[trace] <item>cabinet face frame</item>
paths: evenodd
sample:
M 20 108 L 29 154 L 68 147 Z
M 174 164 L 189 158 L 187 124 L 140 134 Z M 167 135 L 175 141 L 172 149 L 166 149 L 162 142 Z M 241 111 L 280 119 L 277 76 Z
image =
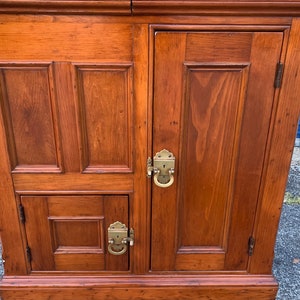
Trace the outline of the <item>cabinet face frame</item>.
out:
M 143 24 L 134 24 L 134 30 L 136 34 L 133 39 L 134 46 L 142 50 L 135 53 L 134 82 L 135 97 L 134 102 L 136 117 L 134 125 L 135 129 L 135 140 L 141 140 L 146 143 L 138 143 L 137 156 L 133 164 L 139 167 L 139 173 L 132 175 L 137 182 L 132 207 L 135 213 L 140 212 L 131 222 L 135 228 L 141 228 L 137 242 L 140 251 L 133 251 L 133 274 L 147 274 L 149 270 L 150 244 L 150 187 L 145 188 L 148 180 L 144 177 L 145 158 L 151 155 L 151 127 L 152 114 L 150 108 L 146 118 L 146 102 L 149 108 L 152 102 L 152 62 L 150 58 L 148 71 L 148 52 L 153 55 L 153 38 L 155 30 L 186 30 L 197 29 L 213 30 L 224 28 L 234 28 L 240 31 L 258 28 L 263 31 L 276 31 L 280 30 L 288 32 L 290 19 L 285 18 L 272 20 L 267 18 L 257 19 L 211 17 L 202 19 L 208 25 L 195 25 L 201 18 L 197 19 L 166 17 L 153 17 L 149 16 L 135 19 L 127 18 L 128 22 L 139 23 L 143 20 Z M 284 77 L 281 89 L 275 92 L 280 104 L 279 109 L 275 109 L 271 121 L 275 129 L 270 131 L 265 159 L 264 171 L 269 177 L 262 182 L 260 200 L 258 205 L 256 225 L 254 231 L 255 235 L 262 243 L 257 246 L 248 266 L 248 271 L 253 274 L 269 274 L 273 248 L 269 246 L 275 239 L 283 193 L 290 160 L 292 154 L 293 138 L 300 110 L 299 100 L 296 96 L 300 94 L 300 86 L 292 84 L 299 73 L 300 57 L 298 49 L 300 48 L 300 20 L 294 19 L 292 27 L 290 37 L 286 36 L 281 57 L 286 63 Z M 51 294 L 56 289 L 50 286 L 59 283 L 48 276 L 45 280 L 40 277 L 27 276 L 26 258 L 22 243 L 22 236 L 20 228 L 16 203 L 10 202 L 15 196 L 13 189 L 13 181 L 8 171 L 10 166 L 6 153 L 6 140 L 5 136 L 0 136 L 0 148 L 2 179 L 0 186 L 0 191 L 3 196 L 1 203 L 0 219 L 5 220 L 9 211 L 10 220 L 2 222 L 1 227 L 20 239 L 5 238 L 4 247 L 11 250 L 6 252 L 15 259 L 13 263 L 8 262 L 9 272 L 0 287 L 7 296 L 15 295 L 17 299 L 23 299 L 24 292 L 30 287 L 32 280 L 38 283 L 28 294 L 26 299 L 37 299 L 33 294 L 46 295 Z M 141 276 L 131 275 L 118 281 L 120 290 L 114 290 L 115 284 L 109 283 L 101 276 L 97 278 L 79 278 L 75 284 L 84 282 L 95 287 L 94 293 L 100 296 L 104 293 L 108 295 L 112 292 L 121 295 L 130 285 L 139 286 L 132 293 L 132 297 L 139 297 L 139 293 L 144 291 L 147 299 L 151 299 L 152 295 L 163 296 L 163 289 L 154 287 L 161 284 L 170 287 L 175 293 L 170 293 L 170 297 L 178 296 L 177 291 L 185 292 L 189 283 L 193 285 L 195 297 L 209 293 L 209 289 L 200 286 L 207 283 L 207 274 L 194 277 L 190 275 L 180 277 L 170 283 L 170 278 L 166 272 L 165 276 Z M 240 299 L 238 295 L 230 291 L 225 292 L 226 286 L 232 284 L 238 286 L 250 284 L 249 292 L 254 298 L 260 296 L 260 289 L 268 290 L 266 294 L 266 299 L 270 299 L 276 292 L 276 284 L 270 275 L 265 276 L 249 277 L 244 273 L 228 281 L 225 273 L 220 277 L 212 275 L 210 284 L 217 285 L 222 281 L 223 288 L 219 288 L 219 295 L 228 295 L 229 299 Z M 62 289 L 66 287 L 72 287 L 80 294 L 87 293 L 71 284 L 69 278 L 63 278 L 60 283 Z M 260 229 L 269 226 L 272 222 L 268 238 L 264 241 L 266 232 Z M 277 189 L 273 188 L 273 180 L 277 180 Z M 165 25 L 150 25 L 148 30 L 148 24 L 169 23 Z M 21 16 L 20 18 L 30 20 L 30 16 Z M 286 153 L 290 154 L 282 157 L 277 153 Z M 267 219 L 264 214 L 266 210 L 270 212 Z M 64 291 L 65 295 L 72 299 L 68 291 Z M 20 284 L 18 293 L 15 288 L 16 284 Z M 173 21 L 183 25 L 170 25 Z M 268 263 L 265 267 L 263 262 L 267 257 Z M 23 275 L 16 278 L 9 275 Z M 136 105 L 142 100 L 143 106 Z M 262 25 L 269 22 L 275 25 Z M 108 19 L 103 18 L 103 22 L 109 22 Z M 148 51 L 148 36 L 150 47 Z M 117 279 L 118 275 L 110 278 Z M 265 285 L 259 288 L 258 284 Z M 124 19 L 119 18 L 119 23 Z M 252 25 L 252 21 L 258 24 Z M 220 25 L 222 22 L 228 25 Z M 281 194 L 275 193 L 280 190 Z M 245 280 L 240 277 L 245 276 Z M 288 47 L 288 38 L 290 42 Z

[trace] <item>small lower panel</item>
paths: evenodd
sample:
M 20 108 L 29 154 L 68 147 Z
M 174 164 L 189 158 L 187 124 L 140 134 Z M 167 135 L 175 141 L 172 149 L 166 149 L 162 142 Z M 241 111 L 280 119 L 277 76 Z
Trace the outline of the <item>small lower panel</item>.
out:
M 183 253 L 178 253 L 177 257 L 176 255 L 175 267 L 177 271 L 182 271 L 187 270 L 187 266 L 188 266 L 188 270 L 195 270 L 193 271 L 202 270 L 212 271 L 215 270 L 220 270 L 224 269 L 224 260 L 225 254 L 223 253 L 218 253 L 213 256 L 209 253 L 201 253 L 201 259 L 199 259 L 199 254 L 197 253 L 190 253 L 187 255 Z
M 176 276 L 146 276 L 102 277 L 16 277 L 5 277 L 0 284 L 0 288 L 3 299 L 26 300 L 47 299 L 58 300 L 65 299 L 63 300 L 110 299 L 142 299 L 146 300 L 163 299 L 170 300 L 178 299 L 182 300 L 203 299 L 217 300 L 221 299 L 240 300 L 252 299 L 269 300 L 274 300 L 277 292 L 277 284 L 272 276 L 224 275 L 182 276 Z
M 129 250 L 122 255 L 113 255 L 107 251 L 108 240 L 107 231 L 108 226 L 117 221 L 121 222 L 128 225 L 129 206 L 128 201 L 128 195 L 38 195 L 28 196 L 21 196 L 21 204 L 23 208 L 26 219 L 24 226 L 26 237 L 26 242 L 31 255 L 30 266 L 30 271 L 63 271 L 67 272 L 74 271 L 82 272 L 93 271 L 128 271 L 129 267 Z
M 87 253 L 80 253 L 66 254 L 62 253 L 60 254 L 55 254 L 55 258 L 54 258 L 57 272 L 58 271 L 63 271 L 67 270 L 72 271 L 79 271 L 77 270 L 86 271 L 93 271 L 104 270 L 105 268 L 105 261 L 103 255 Z

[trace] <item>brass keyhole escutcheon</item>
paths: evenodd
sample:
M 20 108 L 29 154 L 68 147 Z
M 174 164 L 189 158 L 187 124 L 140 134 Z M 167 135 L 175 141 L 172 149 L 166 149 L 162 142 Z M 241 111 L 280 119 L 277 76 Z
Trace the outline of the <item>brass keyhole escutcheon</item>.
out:
M 128 229 L 125 224 L 122 223 L 118 221 L 116 221 L 108 227 L 108 251 L 110 254 L 117 255 L 121 255 L 127 252 L 128 244 L 133 247 L 134 243 L 134 233 L 133 229 L 128 230 Z
M 152 159 L 148 157 L 147 164 L 147 171 L 148 177 L 151 177 L 152 173 L 155 174 L 153 178 L 154 182 L 157 186 L 165 188 L 170 186 L 172 185 L 174 181 L 174 177 L 173 175 L 175 171 L 175 156 L 169 151 L 165 149 L 155 154 L 153 161 L 153 167 L 152 164 Z

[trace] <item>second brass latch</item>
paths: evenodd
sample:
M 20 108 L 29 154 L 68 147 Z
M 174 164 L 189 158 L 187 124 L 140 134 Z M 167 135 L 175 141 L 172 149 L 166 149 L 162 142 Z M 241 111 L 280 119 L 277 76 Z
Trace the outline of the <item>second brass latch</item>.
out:
M 153 160 L 149 157 L 147 161 L 147 176 L 150 177 L 154 174 L 154 182 L 157 186 L 162 187 L 168 187 L 172 185 L 174 181 L 174 177 L 173 175 L 175 171 L 175 156 L 169 151 L 165 149 L 159 152 L 154 156 Z M 152 164 L 153 161 L 153 166 Z
M 133 246 L 134 244 L 134 230 L 131 228 L 129 231 L 125 224 L 122 223 L 118 221 L 117 221 L 115 222 L 109 226 L 108 231 L 108 252 L 114 255 L 121 255 L 125 253 L 127 251 L 128 245 Z

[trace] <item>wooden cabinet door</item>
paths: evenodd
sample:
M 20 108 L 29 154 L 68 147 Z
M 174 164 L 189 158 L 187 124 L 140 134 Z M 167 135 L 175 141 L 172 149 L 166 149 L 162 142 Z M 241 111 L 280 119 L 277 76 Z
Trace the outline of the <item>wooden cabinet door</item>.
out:
M 165 148 L 176 156 L 175 181 L 170 187 L 164 188 L 152 184 L 152 236 L 151 269 L 157 271 L 177 270 L 181 271 L 210 270 L 247 270 L 248 257 L 248 242 L 253 230 L 255 211 L 257 203 L 270 120 L 272 112 L 276 66 L 280 58 L 283 32 L 210 32 L 206 31 L 176 32 L 160 30 L 155 33 L 154 52 L 153 149 L 153 155 Z
M 3 241 L 7 242 L 4 255 L 15 258 L 6 262 L 6 274 L 23 274 L 42 271 L 127 271 L 132 271 L 132 256 L 129 247 L 124 255 L 113 255 L 108 252 L 107 228 L 117 220 L 129 227 L 137 227 L 138 218 L 131 212 L 142 207 L 143 203 L 135 202 L 134 191 L 138 198 L 143 198 L 141 190 L 146 181 L 143 163 L 146 155 L 141 153 L 145 146 L 145 105 L 134 105 L 133 89 L 139 99 L 144 98 L 140 87 L 145 81 L 143 73 L 144 61 L 134 68 L 134 63 L 145 58 L 148 52 L 134 53 L 133 48 L 144 42 L 140 27 L 118 22 L 101 23 L 98 19 L 79 17 L 36 18 L 30 15 L 25 21 L 10 19 L 0 24 L 0 87 L 2 148 L 6 151 L 1 162 L 7 177 L 6 194 L 6 210 L 10 212 L 8 230 L 3 235 Z M 136 236 L 142 235 L 145 225 L 141 225 Z M 26 216 L 19 219 L 17 208 Z M 31 252 L 26 263 L 26 253 Z
M 100 271 L 109 270 L 126 271 L 129 269 L 128 258 L 129 260 L 128 250 L 125 254 L 115 256 L 110 254 L 107 250 L 108 241 L 107 234 L 107 228 L 117 220 L 124 224 L 128 224 L 128 197 L 124 196 L 22 196 L 21 203 L 26 214 L 25 227 L 27 242 L 30 246 L 31 266 L 32 271 Z

